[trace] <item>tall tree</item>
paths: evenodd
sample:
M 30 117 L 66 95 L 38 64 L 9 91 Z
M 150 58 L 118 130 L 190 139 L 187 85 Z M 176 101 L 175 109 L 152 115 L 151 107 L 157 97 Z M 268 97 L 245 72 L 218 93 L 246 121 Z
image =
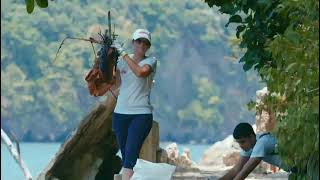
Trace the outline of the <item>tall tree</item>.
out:
M 245 54 L 241 57 L 240 62 L 244 63 L 242 68 L 246 71 L 253 68 L 257 71 L 269 88 L 270 94 L 266 101 L 266 105 L 272 108 L 276 113 L 277 119 L 275 132 L 279 142 L 279 151 L 286 164 L 292 167 L 298 167 L 298 174 L 292 174 L 289 178 L 296 179 L 319 179 L 319 80 L 319 1 L 315 0 L 303 1 L 277 0 L 273 1 L 257 0 L 224 1 L 204 0 L 210 7 L 215 6 L 219 7 L 220 12 L 230 15 L 229 23 L 238 23 L 236 35 L 241 40 L 240 47 L 245 48 Z

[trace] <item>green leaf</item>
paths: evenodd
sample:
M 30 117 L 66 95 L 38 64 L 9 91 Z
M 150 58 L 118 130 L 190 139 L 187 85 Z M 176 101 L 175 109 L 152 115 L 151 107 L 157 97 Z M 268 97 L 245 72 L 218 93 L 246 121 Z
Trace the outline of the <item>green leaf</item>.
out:
M 251 110 L 255 110 L 256 104 L 256 102 L 252 100 L 251 101 L 247 103 L 247 107 L 249 111 L 250 110 L 251 112 Z
M 47 8 L 48 6 L 48 0 L 36 0 L 37 5 L 42 8 Z
M 235 14 L 236 10 L 237 11 L 235 7 L 234 7 L 232 3 L 224 3 L 219 10 L 220 12 L 228 14 Z
M 258 0 L 257 3 L 258 5 L 263 6 L 268 4 L 272 2 L 271 0 Z
M 242 62 L 246 62 L 247 61 L 247 57 L 245 56 L 244 56 L 240 58 L 239 62 L 241 63 Z
M 237 27 L 236 37 L 239 38 L 240 33 L 247 27 L 244 25 L 240 25 L 238 26 Z
M 212 6 L 213 8 L 214 2 L 213 0 L 205 0 L 205 1 L 211 9 Z
M 247 60 L 243 66 L 243 70 L 246 71 L 250 70 L 254 64 L 253 62 L 249 62 Z
M 225 27 L 229 27 L 227 26 L 231 23 L 241 23 L 242 21 L 242 19 L 240 15 L 234 15 L 229 18 L 229 22 L 225 25 Z
M 315 96 L 314 98 L 313 96 L 312 103 L 312 107 L 313 113 L 318 114 L 319 114 L 319 96 Z
M 295 86 L 297 86 L 299 83 L 300 85 L 301 79 L 299 79 L 299 80 L 295 82 Z
M 289 65 L 288 66 L 285 70 L 287 72 L 298 63 L 295 62 L 293 63 L 292 63 Z
M 286 34 L 287 39 L 292 43 L 297 44 L 299 44 L 300 40 L 300 36 L 299 33 L 295 32 L 296 31 L 289 30 Z
M 34 0 L 25 0 L 27 12 L 30 14 L 33 12 L 34 8 Z

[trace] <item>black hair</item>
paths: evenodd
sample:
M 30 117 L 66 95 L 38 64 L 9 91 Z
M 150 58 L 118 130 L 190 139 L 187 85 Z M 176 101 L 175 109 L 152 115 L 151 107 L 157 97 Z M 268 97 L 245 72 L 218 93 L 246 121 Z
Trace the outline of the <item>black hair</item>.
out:
M 233 135 L 234 139 L 239 139 L 243 138 L 250 137 L 250 135 L 255 135 L 255 133 L 252 127 L 249 123 L 239 123 L 235 128 L 233 132 Z

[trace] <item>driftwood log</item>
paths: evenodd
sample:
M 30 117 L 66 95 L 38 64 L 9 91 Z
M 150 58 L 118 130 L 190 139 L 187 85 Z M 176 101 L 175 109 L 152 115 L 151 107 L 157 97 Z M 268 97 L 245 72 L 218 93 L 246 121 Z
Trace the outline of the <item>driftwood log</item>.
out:
M 116 100 L 109 94 L 105 104 L 99 104 L 83 119 L 78 127 L 65 142 L 47 166 L 40 174 L 37 179 L 40 180 L 52 180 L 56 179 L 65 180 L 83 180 L 106 179 L 113 179 L 113 175 L 119 172 L 121 168 L 121 159 L 115 154 L 118 152 L 118 148 L 111 124 L 112 122 L 112 113 L 116 104 Z
M 114 97 L 110 94 L 108 94 L 105 104 L 99 104 L 83 119 L 78 127 L 61 146 L 55 156 L 37 178 L 37 180 L 107 180 L 112 180 L 115 174 L 119 173 L 122 165 L 121 158 L 117 156 L 118 148 L 115 136 L 112 130 L 112 113 L 115 107 L 116 101 Z M 159 125 L 154 120 L 152 129 L 145 141 L 139 156 L 141 158 L 153 162 L 157 162 L 157 153 L 159 149 Z

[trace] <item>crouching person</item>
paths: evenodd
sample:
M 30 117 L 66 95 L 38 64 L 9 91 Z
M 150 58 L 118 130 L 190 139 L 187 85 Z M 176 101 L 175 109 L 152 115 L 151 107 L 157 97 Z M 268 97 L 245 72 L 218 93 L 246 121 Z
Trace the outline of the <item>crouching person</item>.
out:
M 240 154 L 240 158 L 236 165 L 226 174 L 219 180 L 242 180 L 246 178 L 256 167 L 262 160 L 270 164 L 278 167 L 288 172 L 288 168 L 283 164 L 277 151 L 277 143 L 275 138 L 271 133 L 255 134 L 255 133 L 252 127 L 249 123 L 239 123 L 235 128 L 233 132 L 233 136 L 236 141 L 240 146 L 241 149 Z

